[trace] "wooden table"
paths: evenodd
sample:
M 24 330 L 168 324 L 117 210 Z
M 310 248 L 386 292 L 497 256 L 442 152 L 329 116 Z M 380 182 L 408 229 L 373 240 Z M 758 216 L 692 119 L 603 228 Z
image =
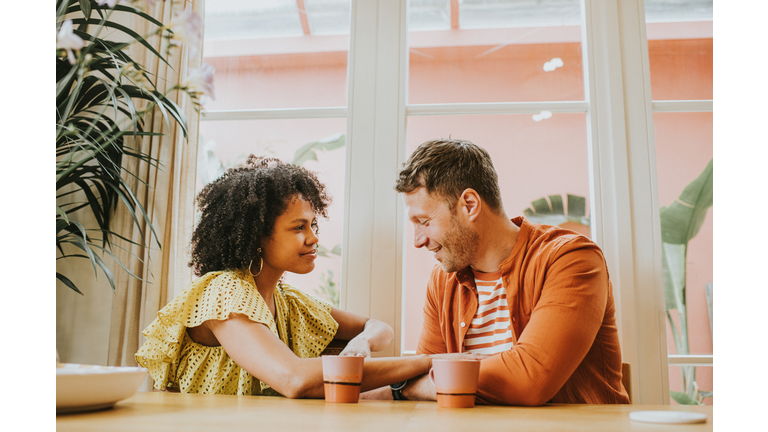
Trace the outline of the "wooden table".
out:
M 250 431 L 288 432 L 297 431 L 325 431 L 334 432 L 357 431 L 413 431 L 466 432 L 475 430 L 498 431 L 670 431 L 713 431 L 713 406 L 623 405 L 548 405 L 533 408 L 523 407 L 478 406 L 470 409 L 440 409 L 435 402 L 396 401 L 361 401 L 357 404 L 327 404 L 322 400 L 295 400 L 273 397 L 206 395 L 157 392 L 140 392 L 130 398 L 120 402 L 112 409 L 88 413 L 57 415 L 56 431 L 129 431 L 134 432 L 169 431 Z M 629 419 L 629 412 L 636 410 L 681 410 L 707 413 L 708 419 L 706 423 L 683 425 L 665 425 L 635 422 Z

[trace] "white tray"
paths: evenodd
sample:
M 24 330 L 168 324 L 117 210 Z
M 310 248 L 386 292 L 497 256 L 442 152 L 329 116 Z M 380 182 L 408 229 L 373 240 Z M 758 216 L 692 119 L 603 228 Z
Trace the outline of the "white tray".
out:
M 631 420 L 650 423 L 674 424 L 695 423 L 706 422 L 707 418 L 707 414 L 684 411 L 635 411 L 628 414 Z

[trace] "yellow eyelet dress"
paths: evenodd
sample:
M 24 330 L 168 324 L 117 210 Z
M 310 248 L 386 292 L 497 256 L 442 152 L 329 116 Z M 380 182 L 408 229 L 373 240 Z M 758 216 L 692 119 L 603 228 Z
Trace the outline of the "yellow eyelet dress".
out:
M 250 271 L 246 269 L 215 272 L 210 272 L 192 282 L 184 291 L 158 312 L 158 316 L 142 333 L 147 339 L 135 356 L 137 363 L 148 370 L 154 381 L 154 387 L 159 390 L 172 389 L 187 393 L 242 395 L 279 395 L 276 391 L 241 368 L 233 361 L 221 346 L 212 347 L 199 344 L 191 340 L 185 331 L 189 327 L 195 327 L 210 319 L 225 320 L 233 313 L 244 314 L 255 322 L 264 324 L 291 349 L 298 357 L 305 358 L 317 357 L 332 340 L 338 328 L 338 324 L 331 315 L 331 305 L 286 284 L 279 284 L 274 294 L 277 322 L 273 318 L 266 303 L 258 291 Z

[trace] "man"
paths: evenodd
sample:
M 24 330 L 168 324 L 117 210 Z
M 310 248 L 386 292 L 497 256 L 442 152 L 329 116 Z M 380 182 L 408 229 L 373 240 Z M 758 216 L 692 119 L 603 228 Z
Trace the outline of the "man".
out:
M 503 210 L 496 171 L 487 152 L 471 142 L 462 140 L 435 140 L 420 144 L 400 172 L 395 189 L 403 194 L 409 218 L 414 225 L 414 246 L 430 249 L 439 263 L 431 273 L 424 310 L 424 323 L 417 350 L 417 354 L 469 353 L 482 359 L 477 397 L 479 403 L 534 406 L 546 403 L 629 403 L 628 395 L 621 382 L 621 355 L 614 315 L 614 302 L 605 260 L 600 249 L 586 237 L 564 228 L 534 224 L 521 217 L 509 219 Z M 393 385 L 390 397 L 418 400 L 435 400 L 435 388 L 426 375 L 410 382 Z M 378 389 L 369 396 L 386 397 L 388 389 Z

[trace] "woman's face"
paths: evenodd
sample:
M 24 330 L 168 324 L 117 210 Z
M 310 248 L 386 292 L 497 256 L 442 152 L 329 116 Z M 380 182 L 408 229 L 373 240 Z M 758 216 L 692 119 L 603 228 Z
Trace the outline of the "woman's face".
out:
M 281 274 L 286 271 L 299 274 L 305 274 L 310 272 L 314 269 L 317 256 L 316 249 L 318 238 L 311 227 L 315 220 L 315 215 L 310 204 L 298 194 L 289 204 L 285 212 L 276 218 L 273 236 L 262 241 L 263 271 L 270 273 L 275 272 Z

